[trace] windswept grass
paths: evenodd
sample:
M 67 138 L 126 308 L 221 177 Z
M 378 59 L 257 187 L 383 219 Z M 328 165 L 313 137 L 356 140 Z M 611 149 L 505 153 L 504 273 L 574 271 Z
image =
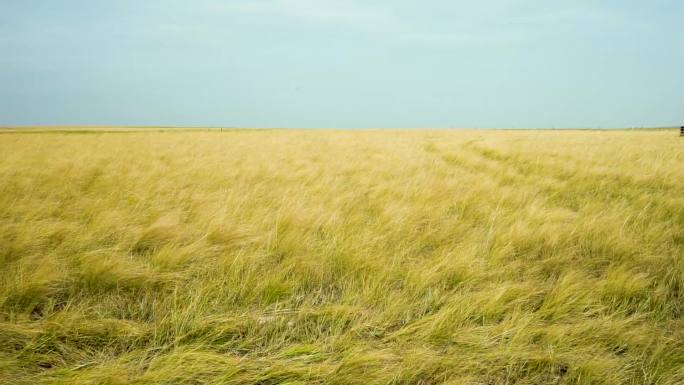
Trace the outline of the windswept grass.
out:
M 179 131 L 75 134 L 54 132 L 0 134 L 0 384 L 307 384 L 683 384 L 684 380 L 684 141 L 671 131 L 558 132 L 554 131 L 256 131 L 206 132 Z

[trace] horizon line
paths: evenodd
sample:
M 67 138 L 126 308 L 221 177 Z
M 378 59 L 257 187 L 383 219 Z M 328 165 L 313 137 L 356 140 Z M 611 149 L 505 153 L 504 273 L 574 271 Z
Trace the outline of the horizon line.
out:
M 265 127 L 211 126 L 162 125 L 76 125 L 51 124 L 47 125 L 0 125 L 0 130 L 7 131 L 13 130 L 20 131 L 48 131 L 52 132 L 85 131 L 100 131 L 111 130 L 115 132 L 152 130 L 170 131 L 175 130 L 205 130 L 210 131 L 233 130 L 331 130 L 350 131 L 389 130 L 525 130 L 529 131 L 538 130 L 551 130 L 564 131 L 582 130 L 586 131 L 597 130 L 656 130 L 675 129 L 683 127 L 675 125 L 669 126 L 648 126 L 614 127 L 524 127 L 520 128 L 512 127 L 360 127 L 356 128 L 346 127 Z

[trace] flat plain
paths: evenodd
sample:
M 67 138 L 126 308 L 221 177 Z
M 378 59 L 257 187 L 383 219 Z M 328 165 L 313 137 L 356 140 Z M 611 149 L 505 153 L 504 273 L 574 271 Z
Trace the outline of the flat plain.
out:
M 6 384 L 568 384 L 684 384 L 684 140 L 673 130 L 560 131 L 448 130 L 375 130 L 77 131 L 7 131 L 0 134 L 0 383 Z

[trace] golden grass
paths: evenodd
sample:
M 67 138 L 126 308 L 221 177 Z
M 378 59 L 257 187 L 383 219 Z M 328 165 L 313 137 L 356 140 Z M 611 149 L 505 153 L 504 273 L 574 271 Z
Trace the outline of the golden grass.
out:
M 684 141 L 672 131 L 270 131 L 91 132 L 3 133 L 0 142 L 0 384 L 273 384 L 277 383 L 386 384 L 684 384 L 684 263 Z

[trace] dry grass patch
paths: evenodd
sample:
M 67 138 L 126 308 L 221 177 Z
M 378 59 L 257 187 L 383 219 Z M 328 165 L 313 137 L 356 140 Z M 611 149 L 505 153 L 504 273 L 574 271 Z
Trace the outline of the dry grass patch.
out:
M 226 132 L 181 131 L 161 132 L 12 132 L 0 136 L 0 383 L 17 384 L 324 384 L 684 384 L 684 177 L 682 141 L 669 131 L 234 131 Z

